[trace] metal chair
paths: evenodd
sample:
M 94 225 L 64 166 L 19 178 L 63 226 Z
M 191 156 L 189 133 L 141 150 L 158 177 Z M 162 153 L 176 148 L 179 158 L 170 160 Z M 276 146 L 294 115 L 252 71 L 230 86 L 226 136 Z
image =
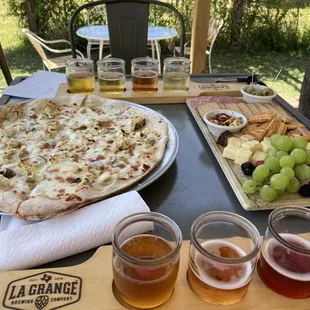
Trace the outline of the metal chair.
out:
M 171 5 L 157 0 L 101 0 L 93 2 L 87 3 L 79 7 L 73 14 L 70 19 L 68 30 L 70 43 L 72 48 L 72 56 L 76 57 L 73 26 L 77 15 L 83 10 L 89 8 L 104 4 L 106 5 L 107 14 L 110 39 L 111 53 L 113 57 L 124 59 L 126 63 L 126 72 L 130 74 L 131 60 L 137 57 L 143 57 L 147 55 L 147 41 L 148 27 L 149 5 L 152 4 L 163 6 L 173 11 L 177 16 L 179 20 L 181 28 L 180 40 L 181 44 L 180 55 L 184 55 L 184 38 L 185 30 L 184 21 L 178 10 Z
M 12 78 L 11 73 L 9 68 L 8 63 L 4 54 L 1 43 L 0 44 L 0 67 L 6 81 L 7 85 L 10 85 L 12 81 Z
M 41 58 L 43 63 L 43 68 L 45 71 L 45 67 L 50 71 L 56 69 L 65 67 L 65 63 L 73 57 L 70 55 L 61 56 L 53 58 L 48 58 L 44 50 L 45 49 L 52 53 L 60 54 L 65 53 L 70 53 L 72 52 L 71 48 L 65 49 L 54 49 L 47 46 L 46 44 L 65 43 L 71 45 L 69 41 L 63 39 L 57 40 L 45 40 L 40 37 L 26 28 L 23 28 L 22 31 L 27 37 Z M 83 54 L 80 51 L 76 50 L 76 53 L 79 55 L 78 58 L 84 58 Z
M 98 5 L 98 6 L 93 8 L 88 11 L 87 17 L 87 21 L 88 25 L 92 25 L 92 20 L 93 16 L 95 16 L 99 15 L 103 16 L 106 10 L 105 5 Z M 97 45 L 99 50 L 100 42 L 100 40 L 92 39 L 87 39 L 88 42 L 87 47 L 87 58 L 91 59 L 91 56 L 92 46 L 96 46 Z M 110 45 L 109 41 L 104 41 L 103 44 L 103 48 L 105 47 L 109 48 L 111 46 Z M 100 50 L 101 54 L 99 55 L 99 59 L 103 58 L 102 57 L 102 53 L 103 49 Z M 104 23 L 107 24 L 106 16 L 104 16 Z
M 207 43 L 207 47 L 206 54 L 209 55 L 209 72 L 211 75 L 212 71 L 211 56 L 213 46 L 219 33 L 221 28 L 222 28 L 224 22 L 223 19 L 221 19 L 211 18 L 209 22 L 208 36 Z M 184 48 L 184 54 L 186 55 L 190 55 L 191 48 L 190 45 L 190 41 L 185 43 Z M 180 47 L 176 46 L 174 50 L 178 52 L 180 51 Z M 192 34 L 190 33 L 185 33 L 188 34 Z

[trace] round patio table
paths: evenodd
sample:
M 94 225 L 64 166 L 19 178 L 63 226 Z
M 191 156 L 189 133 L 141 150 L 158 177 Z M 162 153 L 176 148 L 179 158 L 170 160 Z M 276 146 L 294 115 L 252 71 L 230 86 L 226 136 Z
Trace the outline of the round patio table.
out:
M 103 58 L 102 57 L 102 53 L 104 41 L 110 41 L 108 25 L 90 25 L 79 28 L 76 32 L 77 35 L 88 40 L 99 41 L 99 59 Z M 155 49 L 156 47 L 157 58 L 160 64 L 160 46 L 158 42 L 159 40 L 163 40 L 172 38 L 177 36 L 177 31 L 174 29 L 161 26 L 154 26 L 150 25 L 148 28 L 148 41 L 150 41 L 152 50 L 152 57 L 155 58 Z

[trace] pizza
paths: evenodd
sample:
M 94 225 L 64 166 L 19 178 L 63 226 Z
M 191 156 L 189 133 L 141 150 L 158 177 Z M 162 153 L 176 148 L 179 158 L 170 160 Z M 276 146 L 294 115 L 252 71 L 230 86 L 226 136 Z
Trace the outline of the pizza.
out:
M 70 212 L 95 201 L 103 199 L 129 187 L 151 172 L 163 158 L 168 140 L 168 128 L 167 124 L 161 115 L 154 111 L 150 111 L 135 107 L 116 100 L 106 99 L 91 95 L 74 95 L 49 99 L 38 99 L 15 104 L 10 104 L 0 107 L 0 210 L 24 219 L 45 219 Z

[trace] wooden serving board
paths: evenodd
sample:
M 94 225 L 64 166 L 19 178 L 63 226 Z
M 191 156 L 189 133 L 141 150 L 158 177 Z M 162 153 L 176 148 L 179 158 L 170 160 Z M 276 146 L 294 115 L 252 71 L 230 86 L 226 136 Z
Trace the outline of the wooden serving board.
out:
M 134 92 L 132 89 L 132 85 L 129 79 L 126 83 L 126 90 L 124 93 L 116 95 L 111 95 L 104 93 L 100 92 L 99 85 L 97 81 L 95 83 L 95 90 L 93 94 L 107 98 L 114 98 L 121 99 L 126 101 L 130 101 L 141 104 L 160 104 L 181 103 L 185 103 L 186 99 L 191 98 L 202 96 L 216 96 L 220 95 L 231 96 L 241 96 L 240 89 L 245 84 L 241 83 L 197 83 L 190 81 L 189 88 L 188 92 L 168 92 L 163 89 L 163 81 L 160 80 L 158 83 L 158 91 L 153 93 L 146 94 Z M 58 88 L 56 96 L 68 95 L 67 88 L 68 90 L 67 83 L 61 83 Z
M 0 272 L 0 300 L 4 309 L 47 310 L 60 308 L 86 310 L 84 309 L 101 310 L 105 309 L 114 310 L 126 309 L 115 299 L 112 290 L 112 246 L 101 246 L 91 259 L 84 263 L 73 267 L 4 272 Z M 266 287 L 255 272 L 253 280 L 245 297 L 239 303 L 225 308 L 232 310 L 243 310 L 256 309 L 265 310 L 276 309 L 287 310 L 291 309 L 310 310 L 309 299 L 297 300 L 287 298 L 277 294 Z M 161 309 L 198 310 L 208 309 L 213 310 L 219 309 L 219 307 L 208 304 L 196 296 L 188 286 L 186 276 L 188 263 L 189 241 L 184 241 L 181 250 L 181 263 L 174 293 L 171 298 Z
M 248 195 L 243 191 L 242 186 L 245 181 L 250 179 L 242 173 L 240 165 L 234 163 L 234 161 L 224 158 L 222 155 L 224 148 L 216 143 L 216 138 L 213 137 L 198 111 L 192 104 L 194 100 L 187 100 L 187 105 L 190 110 L 215 156 L 225 175 L 243 208 L 248 211 L 274 209 L 281 206 L 299 206 L 310 207 L 310 198 L 303 197 L 297 193 L 296 194 L 292 194 L 285 192 L 277 196 L 275 200 L 271 202 L 268 202 L 261 199 L 258 193 L 254 195 Z M 243 108 L 237 103 L 215 103 L 211 102 L 205 105 L 205 111 L 216 109 L 222 109 L 235 110 L 243 114 L 247 117 L 251 116 L 253 114 L 258 114 L 268 112 L 275 112 L 279 114 L 285 114 L 292 118 L 294 122 L 299 123 L 299 121 L 292 115 L 283 110 L 280 106 L 275 103 L 267 104 L 245 104 L 248 106 Z

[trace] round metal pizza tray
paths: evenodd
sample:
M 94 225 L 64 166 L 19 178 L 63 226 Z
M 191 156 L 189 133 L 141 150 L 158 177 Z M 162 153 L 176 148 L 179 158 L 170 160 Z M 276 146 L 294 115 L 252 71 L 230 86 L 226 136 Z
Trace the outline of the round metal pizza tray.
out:
M 166 122 L 168 126 L 168 134 L 169 140 L 167 144 L 165 153 L 163 158 L 161 162 L 149 174 L 137 183 L 126 190 L 127 191 L 135 190 L 139 191 L 148 186 L 155 181 L 167 171 L 174 161 L 178 152 L 179 146 L 179 137 L 177 132 L 174 126 L 169 120 L 159 113 L 147 107 L 141 105 L 126 101 L 118 100 L 131 106 L 156 113 L 160 115 Z
M 179 146 L 179 139 L 178 134 L 174 126 L 169 120 L 159 113 L 147 107 L 137 104 L 130 102 L 116 99 L 117 100 L 139 109 L 150 111 L 158 114 L 165 120 L 168 126 L 168 134 L 169 140 L 167 144 L 164 156 L 161 162 L 144 178 L 134 185 L 123 191 L 125 192 L 134 190 L 139 191 L 153 183 L 155 181 L 167 171 L 174 161 L 178 152 Z M 0 215 L 8 215 L 8 214 L 0 211 Z

